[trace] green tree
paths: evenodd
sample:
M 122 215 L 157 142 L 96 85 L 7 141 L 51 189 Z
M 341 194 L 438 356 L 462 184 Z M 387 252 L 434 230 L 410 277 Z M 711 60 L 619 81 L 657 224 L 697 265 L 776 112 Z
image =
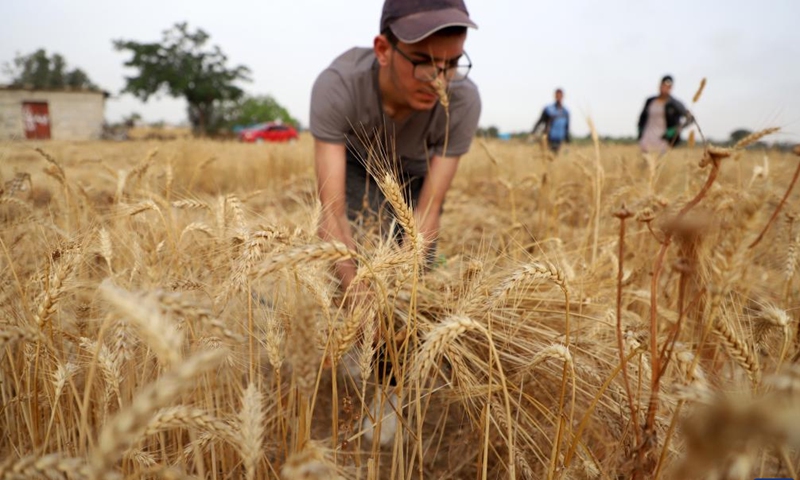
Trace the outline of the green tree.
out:
M 57 53 L 49 57 L 45 49 L 39 49 L 33 53 L 26 55 L 17 54 L 12 63 L 5 63 L 3 69 L 5 74 L 11 77 L 11 85 L 16 87 L 29 86 L 36 88 L 61 88 L 70 87 L 84 89 L 98 90 L 97 86 L 92 82 L 84 71 L 78 68 L 69 70 L 63 56 Z
M 486 128 L 478 128 L 476 134 L 481 137 L 492 138 L 498 138 L 499 134 L 499 130 L 497 126 L 492 125 Z
M 247 96 L 243 97 L 237 101 L 226 104 L 224 108 L 223 119 L 224 127 L 229 128 L 239 125 L 249 125 L 264 122 L 278 120 L 291 125 L 298 126 L 299 122 L 291 116 L 287 109 L 279 104 L 271 95 L 263 95 L 261 96 Z
M 137 75 L 126 78 L 126 85 L 122 92 L 128 92 L 146 102 L 152 95 L 166 91 L 171 97 L 184 97 L 188 104 L 188 118 L 193 127 L 202 133 L 207 133 L 210 126 L 220 123 L 216 118 L 218 108 L 222 103 L 237 100 L 245 93 L 234 82 L 241 80 L 248 81 L 250 71 L 246 66 L 227 67 L 227 57 L 218 46 L 207 48 L 206 44 L 210 38 L 209 34 L 200 29 L 190 32 L 187 23 L 178 23 L 171 29 L 163 32 L 163 39 L 158 42 L 148 43 L 125 40 L 114 40 L 115 50 L 131 52 L 133 56 L 123 65 L 139 70 Z
M 745 129 L 737 129 L 730 134 L 730 143 L 734 144 L 752 133 L 752 131 Z

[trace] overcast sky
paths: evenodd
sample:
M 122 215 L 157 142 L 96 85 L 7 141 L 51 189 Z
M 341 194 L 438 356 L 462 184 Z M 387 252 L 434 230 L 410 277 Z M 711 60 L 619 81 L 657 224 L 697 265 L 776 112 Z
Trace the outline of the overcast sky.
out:
M 591 115 L 601 134 L 632 135 L 645 97 L 655 93 L 662 75 L 670 72 L 676 79 L 673 93 L 688 105 L 702 77 L 709 78 L 702 100 L 692 108 L 707 135 L 725 139 L 734 128 L 758 129 L 775 125 L 786 131 L 776 139 L 800 143 L 800 0 L 718 0 L 573 0 L 551 1 L 501 0 L 466 0 L 470 13 L 480 28 L 470 33 L 465 47 L 475 65 L 470 77 L 478 84 L 483 101 L 482 126 L 496 125 L 503 131 L 529 130 L 557 87 L 564 87 L 575 136 L 587 133 L 586 116 Z M 340 53 L 353 46 L 370 46 L 378 28 L 382 0 L 182 1 L 171 0 L 124 2 L 101 0 L 0 0 L 0 63 L 11 61 L 16 53 L 28 54 L 39 48 L 64 55 L 69 66 L 83 68 L 94 82 L 113 94 L 106 107 L 107 120 L 116 121 L 135 110 L 149 121 L 185 122 L 184 102 L 163 96 L 144 104 L 119 92 L 124 85 L 126 55 L 112 49 L 112 39 L 124 39 L 150 42 L 160 40 L 162 31 L 181 21 L 205 29 L 228 56 L 232 65 L 244 64 L 252 70 L 252 82 L 241 85 L 250 94 L 271 94 L 307 126 L 310 90 L 316 75 Z

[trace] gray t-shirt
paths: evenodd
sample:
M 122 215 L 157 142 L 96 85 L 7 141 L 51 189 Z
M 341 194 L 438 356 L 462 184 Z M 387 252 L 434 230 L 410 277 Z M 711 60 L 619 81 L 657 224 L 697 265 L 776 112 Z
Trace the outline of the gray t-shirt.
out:
M 373 50 L 368 48 L 353 48 L 340 56 L 318 76 L 312 91 L 310 117 L 310 130 L 315 138 L 325 142 L 345 144 L 362 158 L 366 158 L 365 138 L 370 142 L 379 141 L 384 151 L 391 151 L 389 147 L 393 146 L 396 158 L 400 159 L 402 172 L 411 176 L 425 176 L 430 156 L 442 155 L 446 137 L 446 115 L 443 107 L 439 104 L 429 111 L 414 111 L 399 124 L 384 115 L 378 85 L 378 66 Z M 476 85 L 470 79 L 450 84 L 450 127 L 446 156 L 460 156 L 468 151 L 476 130 L 481 108 L 480 97 Z

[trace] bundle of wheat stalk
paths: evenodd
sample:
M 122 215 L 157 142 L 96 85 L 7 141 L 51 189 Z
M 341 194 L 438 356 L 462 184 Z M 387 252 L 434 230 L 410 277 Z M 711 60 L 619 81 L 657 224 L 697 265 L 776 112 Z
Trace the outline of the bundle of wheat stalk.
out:
M 408 241 L 398 244 L 365 227 L 355 250 L 316 238 L 319 205 L 315 202 L 310 140 L 266 148 L 195 141 L 159 145 L 55 144 L 38 153 L 22 145 L 2 145 L 1 178 L 24 178 L 27 188 L 6 189 L 0 197 L 1 244 L 0 321 L 0 478 L 545 478 L 624 478 L 796 476 L 798 439 L 794 395 L 800 346 L 796 332 L 797 197 L 790 179 L 798 158 L 791 153 L 745 151 L 758 135 L 735 147 L 676 150 L 658 161 L 621 147 L 580 147 L 552 162 L 526 143 L 488 143 L 465 158 L 447 200 L 438 247 L 442 257 L 430 266 L 412 211 L 391 171 L 376 176 Z M 359 267 L 353 292 L 340 292 L 330 266 L 343 259 L 355 259 Z

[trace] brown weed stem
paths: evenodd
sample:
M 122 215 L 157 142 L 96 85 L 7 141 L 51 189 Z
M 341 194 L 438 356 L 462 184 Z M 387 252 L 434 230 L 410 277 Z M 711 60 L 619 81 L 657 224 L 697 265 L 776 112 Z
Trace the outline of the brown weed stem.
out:
M 752 249 L 754 247 L 761 241 L 763 237 L 777 217 L 785 203 L 800 175 L 800 163 L 799 163 L 792 179 L 783 197 L 767 223 L 759 235 L 748 247 L 748 249 Z
M 625 243 L 625 220 L 633 215 L 624 205 L 614 214 L 620 221 L 618 263 L 616 304 L 616 326 L 617 342 L 625 389 L 630 411 L 636 438 L 636 444 L 641 444 L 641 435 L 638 416 L 631 391 L 624 349 L 621 312 L 623 280 L 623 271 Z

